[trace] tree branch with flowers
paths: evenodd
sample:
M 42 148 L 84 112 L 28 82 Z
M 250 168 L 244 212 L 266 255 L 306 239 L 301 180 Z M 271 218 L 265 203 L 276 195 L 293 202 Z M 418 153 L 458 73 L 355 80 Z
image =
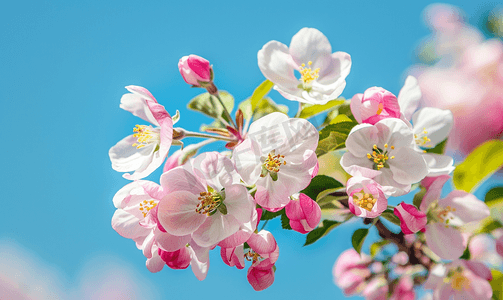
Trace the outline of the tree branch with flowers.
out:
M 470 256 L 469 243 L 477 234 L 501 230 L 503 225 L 493 212 L 503 200 L 500 194 L 485 202 L 472 195 L 473 187 L 503 166 L 503 142 L 495 138 L 477 147 L 458 167 L 444 151 L 455 119 L 451 110 L 421 105 L 422 91 L 417 78 L 409 75 L 397 96 L 381 87 L 371 87 L 347 101 L 342 96 L 351 67 L 351 56 L 344 52 L 334 52 L 327 38 L 316 28 L 303 28 L 293 37 L 289 47 L 277 41 L 267 42 L 258 52 L 258 65 L 266 79 L 250 96 L 235 107 L 234 97 L 216 86 L 212 67 L 207 59 L 194 55 L 185 56 L 179 60 L 179 71 L 187 84 L 208 91 L 188 101 L 188 107 L 214 119 L 213 124 L 201 126 L 199 133 L 175 126 L 180 116 L 179 111 L 172 117 L 147 89 L 137 86 L 125 87 L 129 92 L 122 97 L 120 107 L 152 125 L 136 125 L 131 135 L 123 139 L 109 150 L 113 170 L 126 173 L 122 177 L 132 181 L 114 194 L 113 203 L 117 209 L 112 219 L 112 227 L 122 236 L 133 240 L 146 258 L 146 266 L 152 272 L 160 272 L 166 265 L 172 269 L 190 268 L 199 280 L 204 280 L 208 272 L 210 251 L 220 251 L 223 263 L 242 270 L 248 265 L 246 278 L 254 290 L 263 290 L 273 285 L 280 246 L 271 232 L 265 230 L 268 220 L 281 217 L 282 228 L 306 235 L 305 247 L 337 230 L 344 230 L 341 224 L 360 220 L 361 226 L 352 236 L 353 249 L 344 251 L 334 265 L 334 281 L 348 295 L 361 294 L 370 299 L 414 299 L 418 287 L 432 290 L 434 299 L 448 299 L 452 296 L 470 299 L 489 299 L 502 290 L 491 286 L 491 280 L 502 280 L 503 275 Z M 286 107 L 278 104 L 266 96 L 274 88 L 285 98 L 300 103 L 294 118 L 288 116 Z M 415 193 L 413 201 L 394 206 L 388 205 L 388 198 Z M 363 243 L 370 230 L 377 230 L 380 239 L 372 244 L 367 255 Z M 453 173 L 456 189 L 442 199 L 441 190 Z M 209 143 L 224 142 L 228 152 L 203 151 Z M 165 164 L 158 183 L 143 179 Z M 472 177 L 467 179 L 466 172 L 479 162 L 486 164 Z M 308 120 L 320 114 L 326 116 L 321 126 L 315 126 Z M 200 143 L 184 144 L 185 137 L 201 138 Z M 503 256 L 503 237 L 497 241 L 499 251 Z M 330 176 L 336 170 L 345 178 Z M 168 156 L 171 146 L 180 148 Z

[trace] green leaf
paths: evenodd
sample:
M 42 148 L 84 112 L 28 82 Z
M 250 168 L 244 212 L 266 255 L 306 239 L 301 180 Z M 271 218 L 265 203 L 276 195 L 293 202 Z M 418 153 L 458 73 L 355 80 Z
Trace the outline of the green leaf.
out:
M 251 111 L 254 112 L 258 106 L 259 102 L 268 94 L 275 84 L 267 79 L 259 85 L 254 91 L 250 99 L 251 103 Z
M 423 187 L 421 187 L 421 190 L 414 195 L 413 201 L 413 205 L 417 207 L 415 208 L 419 208 L 422 202 L 424 196 L 426 192 L 426 189 Z
M 198 111 L 212 118 L 216 119 L 220 117 L 224 111 L 224 109 L 216 97 L 212 96 L 208 93 L 204 93 L 197 96 L 190 101 L 187 106 L 188 108 L 193 110 Z M 225 91 L 219 91 L 220 98 L 229 112 L 231 112 L 234 106 L 234 99 L 232 95 Z
M 281 210 L 281 224 L 283 229 L 292 230 L 291 225 L 290 227 L 289 221 L 290 221 L 286 214 L 285 209 Z
M 172 116 L 172 121 L 173 125 L 177 123 L 178 122 L 180 118 L 180 114 L 179 110 L 176 110 L 176 112 L 174 116 Z
M 316 200 L 319 194 L 324 191 L 328 189 L 338 189 L 344 186 L 339 182 L 333 178 L 325 175 L 317 175 L 312 179 L 310 185 L 303 190 L 299 193 L 303 193 L 312 199 Z
M 381 241 L 374 242 L 370 247 L 370 253 L 372 258 L 373 258 L 378 254 L 382 247 L 390 243 L 390 241 L 388 240 L 379 240 Z
M 338 115 L 334 118 L 331 120 L 329 124 L 335 124 L 343 122 L 352 122 L 352 120 L 347 116 L 343 114 L 339 114 L 341 115 Z
M 305 246 L 312 244 L 327 234 L 336 227 L 343 223 L 335 221 L 327 220 L 323 220 L 323 223 L 318 227 L 313 230 L 307 234 L 306 239 L 306 241 L 304 245 Z
M 369 229 L 365 228 L 359 228 L 361 229 L 357 229 L 353 234 L 352 239 L 352 243 L 353 247 L 359 254 L 361 253 L 361 249 L 363 245 L 365 239 L 369 231 Z
M 445 148 L 447 143 L 447 139 L 445 139 L 434 147 L 435 148 L 425 149 L 425 150 L 427 153 L 442 154 L 445 152 Z
M 282 210 L 275 212 L 271 212 L 264 209 L 262 209 L 261 221 L 273 219 L 281 215 L 284 210 Z
M 345 147 L 345 142 L 352 128 L 358 124 L 355 122 L 339 122 L 341 123 L 332 124 L 327 126 L 320 131 L 319 136 L 319 140 L 318 145 L 316 151 L 317 156 L 320 156 L 331 151 L 343 148 Z
M 284 105 L 277 105 L 274 101 L 269 98 L 264 98 L 259 101 L 257 108 L 253 112 L 251 105 L 251 99 L 249 98 L 240 103 L 238 107 L 243 113 L 245 119 L 249 120 L 253 117 L 254 121 L 258 119 L 265 115 L 269 114 L 273 112 L 280 112 L 286 114 L 288 113 L 288 107 Z
M 495 187 L 487 192 L 485 198 L 485 202 L 490 209 L 491 218 L 500 222 L 501 223 L 503 223 L 503 187 Z
M 303 118 L 307 119 L 324 112 L 338 105 L 344 104 L 345 100 L 344 98 L 341 98 L 330 101 L 323 105 L 317 105 L 303 104 L 301 112 L 299 116 L 299 118 Z
M 463 190 L 467 192 L 471 192 L 486 179 L 503 166 L 503 141 L 499 140 L 490 140 L 477 147 L 473 152 L 468 155 L 464 162 L 457 166 L 453 174 L 453 181 L 456 189 Z
M 393 210 L 389 209 L 387 209 L 381 214 L 381 218 L 382 217 L 394 224 L 400 226 L 400 219 L 394 214 Z
M 489 282 L 493 290 L 493 299 L 499 300 L 503 300 L 503 273 L 497 270 L 493 269 L 492 268 L 491 272 L 493 279 Z
M 460 259 L 469 260 L 471 256 L 471 254 L 468 246 L 467 246 L 463 254 L 460 258 Z
M 487 192 L 485 196 L 485 200 L 486 204 L 490 203 L 492 201 L 497 200 L 503 198 L 503 186 L 499 186 L 501 187 L 497 187 L 493 188 Z
M 490 217 L 487 217 L 481 221 L 480 226 L 479 226 L 474 234 L 476 234 L 491 233 L 493 230 L 503 227 L 503 225 L 499 222 Z

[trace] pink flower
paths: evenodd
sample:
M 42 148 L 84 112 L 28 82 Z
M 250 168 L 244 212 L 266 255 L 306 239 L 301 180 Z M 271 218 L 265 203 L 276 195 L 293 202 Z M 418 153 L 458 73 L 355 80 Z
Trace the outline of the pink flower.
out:
M 135 133 L 121 140 L 109 150 L 109 154 L 113 169 L 119 172 L 124 172 L 135 171 L 132 175 L 127 173 L 122 176 L 130 180 L 135 180 L 143 178 L 147 176 L 157 169 L 163 162 L 168 154 L 173 138 L 173 122 L 169 114 L 162 105 L 159 104 L 149 91 L 144 88 L 137 86 L 127 86 L 126 89 L 132 93 L 122 95 L 120 107 L 148 122 L 153 125 L 137 125 L 133 130 Z
M 272 234 L 266 230 L 262 230 L 258 233 L 253 233 L 246 242 L 250 248 L 244 249 L 243 244 L 236 247 L 228 248 L 221 247 L 221 256 L 224 262 L 225 263 L 230 266 L 235 266 L 239 269 L 244 269 L 244 259 L 252 262 L 252 264 L 248 270 L 247 274 L 247 278 L 249 282 L 256 291 L 264 290 L 274 283 L 274 265 L 278 258 L 279 254 L 279 248 Z
M 414 284 L 412 278 L 409 276 L 405 275 L 404 277 L 403 275 L 395 286 L 393 293 L 389 299 L 392 300 L 413 300 L 415 299 Z
M 351 101 L 351 110 L 358 123 L 367 123 L 372 125 L 385 118 L 400 118 L 400 108 L 398 102 L 397 97 L 390 92 L 380 87 L 373 87 L 368 89 L 362 94 L 356 94 Z
M 394 214 L 399 217 L 400 221 L 400 225 L 403 233 L 406 234 L 412 234 L 424 229 L 426 225 L 427 221 L 427 217 L 425 213 L 420 211 L 413 205 L 407 204 L 403 202 L 394 208 Z
M 496 240 L 496 250 L 498 254 L 502 257 L 503 257 L 503 236 L 501 237 L 500 238 Z
M 297 231 L 303 234 L 307 233 L 311 231 L 316 228 L 319 223 L 321 219 L 321 210 L 319 206 L 316 202 L 306 195 L 301 193 L 298 197 L 298 200 L 292 200 L 287 204 L 285 208 L 285 212 L 289 220 L 289 223 L 293 230 Z
M 164 195 L 158 205 L 158 219 L 163 228 L 169 233 L 176 236 L 191 235 L 192 239 L 201 247 L 209 247 L 214 245 L 238 231 L 241 225 L 250 221 L 253 215 L 254 203 L 246 188 L 239 181 L 239 177 L 235 171 L 232 162 L 225 156 L 216 152 L 206 152 L 188 161 L 185 165 L 170 170 L 162 175 L 160 180 L 164 190 Z
M 159 250 L 168 251 L 176 251 L 190 242 L 190 236 L 174 236 L 165 232 L 162 226 L 158 226 L 156 214 L 159 200 L 156 196 L 162 191 L 161 187 L 152 182 L 140 180 L 131 183 L 125 186 L 117 192 L 113 199 L 114 204 L 117 208 L 112 218 L 112 226 L 121 236 L 134 240 L 137 246 L 143 253 L 147 259 L 146 266 L 152 272 L 157 272 L 162 270 L 164 263 L 160 255 Z
M 492 280 L 491 271 L 483 264 L 478 262 L 461 260 L 456 260 L 451 263 L 446 265 L 437 265 L 431 270 L 428 278 L 424 285 L 424 289 L 433 289 L 433 300 L 456 299 L 466 299 L 489 300 L 492 296 L 492 289 L 487 280 Z
M 420 210 L 429 216 L 428 223 L 426 226 L 425 236 L 428 247 L 441 258 L 450 260 L 458 258 L 462 255 L 466 247 L 466 242 L 461 233 L 458 227 L 470 222 L 480 221 L 490 215 L 489 209 L 485 203 L 477 199 L 474 195 L 458 190 L 453 191 L 447 195 L 445 199 L 439 199 L 443 185 L 449 177 L 447 176 L 439 176 L 436 180 L 431 183 L 421 203 Z
M 387 280 L 382 276 L 377 276 L 379 277 L 375 277 L 368 282 L 366 283 L 365 287 L 362 292 L 362 294 L 365 298 L 367 300 L 386 300 L 388 295 L 388 291 L 389 289 Z
M 195 86 L 199 87 L 203 84 L 211 82 L 213 75 L 213 71 L 209 61 L 199 56 L 195 55 L 188 55 L 190 56 L 185 56 L 180 59 L 178 65 L 179 71 L 186 83 Z
M 371 258 L 363 254 L 361 256 L 353 249 L 348 249 L 341 254 L 335 263 L 333 269 L 334 283 L 343 290 L 345 295 L 351 295 L 359 293 L 364 287 L 365 280 L 372 274 L 368 266 L 371 262 Z
M 355 215 L 364 218 L 374 218 L 379 216 L 387 207 L 388 202 L 381 186 L 377 183 L 374 180 L 359 176 L 351 177 L 347 182 L 347 188 L 346 188 L 349 199 L 348 203 L 350 211 Z
M 316 149 L 319 135 L 315 127 L 309 121 L 302 119 L 290 118 L 286 115 L 278 112 L 274 112 L 263 117 L 251 124 L 249 132 L 245 140 L 234 149 L 233 158 L 237 171 L 247 185 L 257 185 L 255 200 L 261 206 L 270 210 L 280 209 L 289 203 L 289 197 L 307 187 L 311 181 L 311 177 L 317 163 L 317 158 L 314 150 Z

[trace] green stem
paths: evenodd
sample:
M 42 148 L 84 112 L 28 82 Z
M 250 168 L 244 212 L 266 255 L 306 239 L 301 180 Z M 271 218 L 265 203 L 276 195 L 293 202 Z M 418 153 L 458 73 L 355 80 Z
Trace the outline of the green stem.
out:
M 230 142 L 235 140 L 228 137 L 225 137 L 221 136 L 213 135 L 202 133 L 186 131 L 184 133 L 184 137 L 195 137 L 206 138 L 210 139 L 221 140 Z
M 225 106 L 219 95 L 218 91 L 217 93 L 214 94 L 214 96 L 218 99 L 224 110 L 224 112 L 226 116 L 231 122 L 234 128 L 237 130 L 237 127 L 234 121 L 229 112 Z

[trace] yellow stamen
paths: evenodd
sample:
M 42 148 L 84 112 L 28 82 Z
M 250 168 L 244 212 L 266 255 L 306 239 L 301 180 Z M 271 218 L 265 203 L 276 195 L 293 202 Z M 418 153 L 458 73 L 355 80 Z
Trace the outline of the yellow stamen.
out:
M 266 169 L 271 172 L 279 172 L 281 165 L 286 165 L 286 161 L 284 159 L 284 155 L 277 154 L 276 156 L 274 152 L 272 152 L 268 154 L 268 156 L 263 164 Z
M 466 289 L 468 290 L 470 286 L 470 280 L 459 271 L 455 271 L 451 278 L 451 285 L 454 290 L 459 291 Z
M 139 209 L 142 213 L 144 218 L 146 216 L 150 210 L 154 208 L 157 204 L 154 200 L 148 200 L 150 201 L 145 200 L 141 202 L 140 202 L 139 206 L 140 205 Z
M 300 68 L 301 78 L 300 80 L 302 81 L 304 90 L 305 89 L 312 87 L 311 86 L 312 81 L 316 80 L 319 76 L 320 67 L 313 70 L 311 69 L 312 61 L 308 61 L 308 66 L 306 69 L 306 65 L 303 63 Z
M 358 206 L 369 211 L 371 211 L 377 201 L 378 200 L 373 197 L 373 195 L 366 193 L 355 193 L 353 196 L 353 203 Z
M 132 146 L 134 146 L 138 149 L 139 149 L 153 143 L 159 143 L 160 137 L 158 132 L 156 132 L 152 126 L 142 125 L 136 125 L 134 129 L 132 130 L 136 133 L 132 136 L 137 138 L 137 143 L 132 144 Z
M 200 214 L 205 214 L 209 216 L 213 212 L 215 211 L 222 202 L 222 199 L 219 194 L 214 192 L 214 190 L 210 187 L 208 187 L 208 191 L 206 192 L 200 192 L 200 197 L 197 199 L 201 201 L 200 202 L 196 207 L 196 212 Z
M 379 103 L 377 112 L 375 113 L 378 115 L 380 115 L 382 112 L 384 108 L 383 105 L 383 103 Z

